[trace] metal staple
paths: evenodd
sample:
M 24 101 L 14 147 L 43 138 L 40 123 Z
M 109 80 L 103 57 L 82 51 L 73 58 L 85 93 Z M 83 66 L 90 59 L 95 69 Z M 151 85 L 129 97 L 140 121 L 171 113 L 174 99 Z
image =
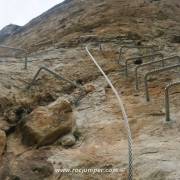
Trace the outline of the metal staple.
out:
M 28 58 L 27 57 L 27 50 L 25 49 L 19 48 L 9 47 L 11 46 L 0 45 L 0 48 L 9 49 L 23 52 L 24 54 L 25 52 L 25 60 L 24 65 L 24 69 L 27 69 Z
M 76 101 L 75 99 L 75 104 L 77 104 L 77 103 L 85 93 L 85 89 L 84 88 L 80 86 L 76 83 L 68 79 L 67 79 L 51 70 L 45 67 L 41 67 L 34 76 L 33 80 L 32 81 L 26 88 L 26 89 L 30 89 L 34 84 L 41 71 L 44 70 L 49 73 L 53 75 L 56 79 L 65 81 L 80 89 L 81 93 L 79 97 L 78 97 Z
M 119 55 L 118 64 L 120 64 L 120 60 L 122 60 L 122 55 L 123 49 L 137 49 L 135 48 L 140 49 L 153 49 L 155 52 L 156 47 L 157 48 L 159 47 L 154 45 L 146 45 L 148 46 L 143 45 L 145 46 L 133 45 L 134 46 L 130 45 L 132 46 L 124 45 L 120 47 L 119 51 Z
M 128 180 L 132 180 L 133 178 L 133 157 L 132 146 L 132 142 L 131 131 L 129 125 L 128 118 L 125 108 L 123 104 L 123 102 L 120 96 L 117 91 L 108 77 L 99 65 L 93 56 L 90 52 L 88 48 L 88 46 L 85 47 L 87 48 L 85 48 L 88 54 L 91 58 L 94 63 L 105 78 L 108 83 L 112 89 L 114 93 L 117 98 L 119 105 L 123 115 L 125 126 L 127 131 L 128 139 L 128 144 L 129 160 L 128 176 Z
M 148 86 L 148 80 L 147 80 L 150 75 L 159 73 L 160 72 L 161 72 L 173 69 L 180 67 L 180 64 L 175 64 L 177 65 L 169 66 L 168 66 L 164 68 L 159 69 L 152 71 L 151 71 L 147 73 L 146 74 L 144 78 L 145 90 L 146 96 L 146 100 L 149 101 L 150 101 L 149 93 Z
M 162 62 L 162 66 L 166 65 L 165 64 L 165 60 L 166 61 L 173 59 L 171 60 L 177 60 L 177 58 L 180 64 L 180 57 L 178 56 L 172 56 L 174 57 L 170 57 L 159 60 L 146 63 L 136 66 L 135 71 L 135 78 L 136 84 L 135 82 L 136 86 L 136 90 L 140 89 L 139 88 L 139 87 L 138 72 L 139 68 L 148 66 L 154 64 L 161 62 Z
M 169 89 L 175 86 L 180 85 L 180 81 L 176 82 L 175 82 L 168 85 L 165 89 L 165 103 L 166 117 L 166 121 L 170 121 L 171 120 L 170 117 L 170 109 L 169 94 Z
M 128 62 L 131 61 L 132 61 L 136 60 L 140 58 L 144 58 L 157 57 L 158 56 L 162 58 L 165 56 L 161 53 L 157 53 L 155 54 L 150 54 L 145 56 L 141 56 L 129 58 L 125 60 L 125 74 L 127 78 L 128 74 Z

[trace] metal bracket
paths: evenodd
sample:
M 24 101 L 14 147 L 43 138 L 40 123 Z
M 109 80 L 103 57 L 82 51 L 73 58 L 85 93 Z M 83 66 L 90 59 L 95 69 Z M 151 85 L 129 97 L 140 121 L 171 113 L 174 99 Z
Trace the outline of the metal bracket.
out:
M 119 55 L 118 64 L 120 64 L 120 62 L 122 59 L 123 48 L 124 49 L 151 49 L 155 51 L 156 48 L 158 48 L 158 46 L 152 45 L 143 46 L 135 45 L 132 46 L 124 45 L 120 47 L 119 51 Z
M 175 82 L 168 85 L 165 89 L 165 106 L 166 116 L 166 120 L 167 122 L 171 120 L 170 117 L 170 109 L 169 94 L 169 89 L 178 85 L 180 85 L 180 81 L 176 82 Z
M 149 93 L 148 86 L 148 80 L 147 80 L 150 75 L 157 74 L 161 72 L 173 69 L 180 67 L 180 64 L 175 64 L 177 65 L 169 66 L 168 66 L 164 68 L 159 69 L 152 71 L 151 71 L 147 73 L 146 74 L 144 78 L 145 89 L 146 99 L 148 101 L 150 101 Z
M 139 90 L 139 86 L 138 73 L 139 68 L 144 67 L 155 64 L 161 62 L 162 62 L 162 66 L 166 65 L 165 64 L 165 60 L 166 61 L 173 59 L 171 60 L 177 60 L 178 58 L 180 64 L 180 57 L 178 56 L 172 56 L 174 57 L 170 57 L 159 60 L 146 63 L 144 63 L 140 65 L 136 66 L 135 71 L 135 80 L 136 84 L 135 82 L 136 86 L 135 84 L 136 90 Z
M 9 47 L 11 46 L 0 45 L 0 48 L 9 49 L 23 52 L 25 55 L 24 69 L 27 70 L 28 59 L 27 54 L 28 54 L 26 49 L 19 48 Z
M 128 62 L 131 61 L 138 60 L 136 59 L 143 58 L 157 57 L 158 57 L 158 56 L 162 58 L 164 58 L 164 55 L 161 53 L 157 53 L 155 54 L 151 54 L 143 56 L 134 57 L 126 59 L 125 62 L 125 74 L 127 78 L 128 76 Z
M 26 88 L 26 89 L 30 89 L 34 84 L 41 71 L 43 70 L 49 73 L 55 77 L 56 79 L 65 81 L 71 84 L 77 88 L 79 88 L 81 92 L 80 96 L 78 98 L 75 102 L 76 105 L 77 103 L 85 93 L 85 89 L 84 88 L 80 86 L 76 83 L 68 79 L 67 79 L 51 70 L 45 67 L 41 67 L 36 73 L 34 76 L 33 80 L 31 82 Z

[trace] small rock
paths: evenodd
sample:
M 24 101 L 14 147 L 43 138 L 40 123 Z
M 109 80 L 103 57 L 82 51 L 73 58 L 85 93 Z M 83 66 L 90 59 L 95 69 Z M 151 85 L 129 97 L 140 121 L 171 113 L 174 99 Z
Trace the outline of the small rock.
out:
M 7 120 L 7 122 L 11 123 L 12 124 L 16 123 L 17 121 L 15 111 L 12 109 L 7 109 L 9 110 L 5 111 L 4 116 Z
M 67 147 L 69 147 L 75 145 L 76 141 L 75 137 L 71 134 L 69 134 L 64 136 L 63 136 L 60 141 L 61 141 L 62 146 Z
M 2 130 L 6 132 L 11 128 L 10 124 L 3 118 L 0 118 L 0 130 Z
M 88 93 L 92 92 L 96 90 L 95 86 L 91 84 L 87 84 L 85 87 L 86 94 L 87 93 Z

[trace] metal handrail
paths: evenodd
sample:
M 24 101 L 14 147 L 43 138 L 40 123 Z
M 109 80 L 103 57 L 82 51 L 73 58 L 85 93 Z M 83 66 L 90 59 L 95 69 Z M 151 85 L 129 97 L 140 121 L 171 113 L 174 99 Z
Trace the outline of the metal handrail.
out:
M 56 79 L 65 81 L 69 83 L 77 88 L 79 88 L 81 92 L 80 96 L 76 101 L 75 103 L 77 103 L 80 99 L 85 93 L 85 89 L 76 83 L 70 80 L 65 78 L 61 75 L 60 75 L 49 69 L 45 67 L 40 67 L 39 69 L 34 76 L 33 80 L 31 82 L 26 88 L 26 89 L 30 89 L 34 84 L 41 71 L 43 70 L 53 75 Z
M 123 49 L 151 49 L 156 50 L 154 49 L 159 47 L 155 45 L 143 45 L 145 46 L 133 45 L 134 46 L 130 45 L 132 46 L 124 45 L 120 47 L 119 51 L 119 55 L 118 64 L 120 64 L 120 59 L 121 61 Z
M 143 56 L 132 57 L 125 60 L 125 74 L 127 78 L 128 74 L 128 62 L 131 61 L 138 60 L 136 59 L 142 58 L 146 58 L 155 57 L 160 56 L 158 57 L 164 58 L 164 55 L 161 53 L 157 53 L 155 54 L 151 54 Z
M 174 57 L 170 57 L 159 60 L 146 63 L 141 64 L 137 66 L 136 65 L 135 72 L 135 76 L 136 86 L 136 90 L 139 90 L 139 86 L 138 73 L 139 68 L 148 66 L 154 64 L 161 62 L 162 62 L 162 66 L 166 65 L 165 64 L 164 65 L 165 61 L 172 60 L 170 59 L 174 60 L 172 59 L 177 60 L 178 58 L 180 64 L 180 57 L 178 56 L 172 56 Z
M 165 92 L 165 105 L 166 117 L 166 121 L 170 121 L 171 120 L 170 117 L 170 109 L 169 94 L 169 89 L 175 86 L 180 85 L 180 81 L 172 83 L 167 86 L 166 85 Z
M 148 101 L 150 101 L 149 93 L 148 86 L 148 80 L 147 80 L 150 75 L 157 74 L 157 73 L 169 70 L 174 69 L 180 67 L 180 64 L 175 64 L 177 65 L 169 66 L 168 66 L 164 68 L 159 69 L 152 71 L 151 71 L 147 73 L 146 74 L 144 78 L 145 89 L 146 99 Z
M 125 125 L 127 132 L 128 139 L 128 143 L 129 159 L 128 180 L 132 180 L 133 178 L 133 159 L 132 146 L 132 142 L 131 131 L 129 126 L 128 117 L 122 100 L 119 94 L 108 77 L 97 62 L 93 56 L 90 52 L 88 48 L 88 46 L 85 47 L 87 48 L 85 48 L 87 52 L 91 59 L 94 63 L 105 78 L 107 82 L 112 89 L 112 90 L 117 98 L 119 105 L 123 115 Z
M 28 61 L 27 55 L 28 53 L 26 49 L 18 48 L 7 46 L 4 45 L 0 45 L 0 48 L 9 49 L 23 52 L 24 54 L 25 52 L 25 60 L 24 65 L 24 69 L 27 69 L 27 65 Z

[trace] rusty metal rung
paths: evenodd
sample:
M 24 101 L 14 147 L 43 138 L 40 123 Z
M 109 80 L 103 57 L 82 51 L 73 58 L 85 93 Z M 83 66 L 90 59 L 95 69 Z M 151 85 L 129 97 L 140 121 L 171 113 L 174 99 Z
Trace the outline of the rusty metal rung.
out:
M 170 117 L 170 109 L 169 94 L 169 89 L 176 86 L 180 85 L 180 81 L 176 81 L 178 82 L 174 82 L 172 83 L 167 86 L 166 85 L 165 92 L 165 106 L 166 116 L 166 120 L 167 122 L 171 120 Z
M 157 57 L 158 57 L 158 56 L 162 58 L 164 58 L 164 55 L 161 53 L 154 53 L 156 54 L 151 54 L 143 56 L 132 57 L 125 60 L 125 74 L 127 78 L 128 74 L 128 62 L 131 61 L 138 60 L 136 59 L 143 58 Z M 164 67 L 164 64 L 163 65 Z
M 25 52 L 25 58 L 24 65 L 24 69 L 27 69 L 28 59 L 27 54 L 27 50 L 25 49 L 12 47 L 3 45 L 0 45 L 0 48 L 9 49 L 23 52 L 24 54 Z
M 135 79 L 136 83 L 135 81 L 136 86 L 136 90 L 140 89 L 139 88 L 139 87 L 138 72 L 139 68 L 144 67 L 155 64 L 161 62 L 162 62 L 162 66 L 164 66 L 166 61 L 171 60 L 171 59 L 174 60 L 178 60 L 180 65 L 180 57 L 178 56 L 171 56 L 173 57 L 169 57 L 159 60 L 150 62 L 141 64 L 141 65 L 136 66 L 135 71 Z
M 151 49 L 155 51 L 156 48 L 157 50 L 158 46 L 154 45 L 145 45 L 141 46 L 137 45 L 133 45 L 129 46 L 130 45 L 124 45 L 120 47 L 119 51 L 119 55 L 118 64 L 120 64 L 120 60 L 122 60 L 122 57 L 123 49 Z
M 75 102 L 76 105 L 77 103 L 85 93 L 85 89 L 84 88 L 80 86 L 76 83 L 68 79 L 67 79 L 51 70 L 46 67 L 43 67 L 39 68 L 39 69 L 34 76 L 33 80 L 31 82 L 26 88 L 26 89 L 30 89 L 34 84 L 41 71 L 43 70 L 53 75 L 56 79 L 65 81 L 71 84 L 77 88 L 79 88 L 81 92 L 80 96 L 78 98 Z
M 151 71 L 147 73 L 146 74 L 144 77 L 145 90 L 146 96 L 146 100 L 149 101 L 150 101 L 149 93 L 148 86 L 148 80 L 147 80 L 150 75 L 157 74 L 161 72 L 170 70 L 175 69 L 179 67 L 180 67 L 180 64 L 175 64 L 177 65 L 169 66 L 162 68 Z

